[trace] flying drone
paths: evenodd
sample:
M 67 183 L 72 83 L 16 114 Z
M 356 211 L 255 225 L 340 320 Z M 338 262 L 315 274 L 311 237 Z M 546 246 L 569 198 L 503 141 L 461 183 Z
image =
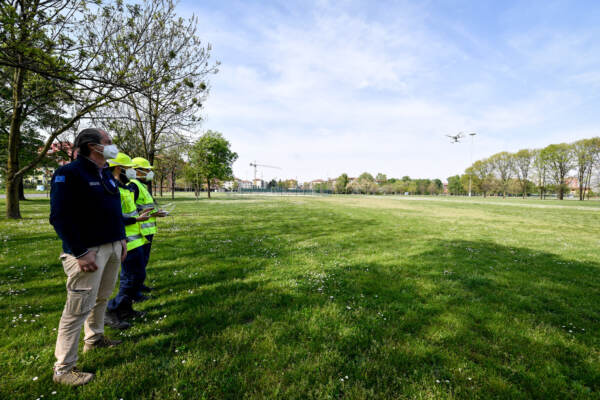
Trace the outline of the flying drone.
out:
M 462 138 L 464 137 L 464 134 L 461 132 L 456 135 L 445 135 L 451 139 L 451 143 L 453 144 L 456 143 L 460 143 Z

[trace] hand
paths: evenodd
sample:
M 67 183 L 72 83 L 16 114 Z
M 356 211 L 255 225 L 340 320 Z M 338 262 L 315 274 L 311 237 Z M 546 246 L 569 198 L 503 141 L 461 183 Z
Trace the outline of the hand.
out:
M 142 222 L 148 220 L 150 217 L 150 213 L 154 210 L 150 209 L 147 209 L 143 211 L 136 219 L 137 222 Z
M 127 255 L 127 243 L 125 239 L 124 239 L 122 240 L 121 241 L 122 250 L 121 259 L 121 263 L 123 263 Z
M 77 261 L 79 265 L 80 270 L 83 272 L 92 272 L 97 271 L 98 267 L 95 262 L 96 258 L 96 252 L 94 251 L 89 251 L 88 253 L 81 257 L 77 259 Z
M 166 211 L 162 210 L 157 211 L 155 214 L 152 215 L 155 217 L 166 217 L 168 215 Z

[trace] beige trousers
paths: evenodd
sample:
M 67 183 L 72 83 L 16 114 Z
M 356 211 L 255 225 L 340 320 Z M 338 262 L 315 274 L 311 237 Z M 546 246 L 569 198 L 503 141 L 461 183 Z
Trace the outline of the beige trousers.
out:
M 68 254 L 64 254 L 60 256 L 67 279 L 66 287 L 67 291 L 67 300 L 59 324 L 55 353 L 56 361 L 54 369 L 57 373 L 64 373 L 70 371 L 76 364 L 79 339 L 82 325 L 84 325 L 84 342 L 91 343 L 97 341 L 104 333 L 104 317 L 108 299 L 114 289 L 121 260 L 122 245 L 117 241 L 88 249 L 96 252 L 96 262 L 98 269 L 93 272 L 81 272 L 76 258 Z

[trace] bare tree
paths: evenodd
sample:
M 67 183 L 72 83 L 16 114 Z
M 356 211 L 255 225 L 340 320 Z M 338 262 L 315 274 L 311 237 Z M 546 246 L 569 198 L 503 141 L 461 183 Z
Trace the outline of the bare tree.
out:
M 203 43 L 197 35 L 197 19 L 193 17 L 187 20 L 176 18 L 174 0 L 146 0 L 162 10 L 159 16 L 151 21 L 144 34 L 154 40 L 136 55 L 134 74 L 140 74 L 139 79 L 148 75 L 148 85 L 141 91 L 131 94 L 118 103 L 113 103 L 111 114 L 119 118 L 118 123 L 123 129 L 137 136 L 145 158 L 154 163 L 155 156 L 166 148 L 180 146 L 191 143 L 192 136 L 202 120 L 200 113 L 202 105 L 208 94 L 208 76 L 217 72 L 218 62 L 210 63 L 211 45 Z

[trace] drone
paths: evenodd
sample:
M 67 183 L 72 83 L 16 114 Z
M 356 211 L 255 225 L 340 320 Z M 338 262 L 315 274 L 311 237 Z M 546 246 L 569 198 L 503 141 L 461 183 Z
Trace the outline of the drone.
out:
M 464 134 L 461 132 L 460 132 L 456 135 L 445 135 L 451 139 L 451 143 L 453 144 L 456 143 L 460 143 L 462 138 L 464 137 Z

